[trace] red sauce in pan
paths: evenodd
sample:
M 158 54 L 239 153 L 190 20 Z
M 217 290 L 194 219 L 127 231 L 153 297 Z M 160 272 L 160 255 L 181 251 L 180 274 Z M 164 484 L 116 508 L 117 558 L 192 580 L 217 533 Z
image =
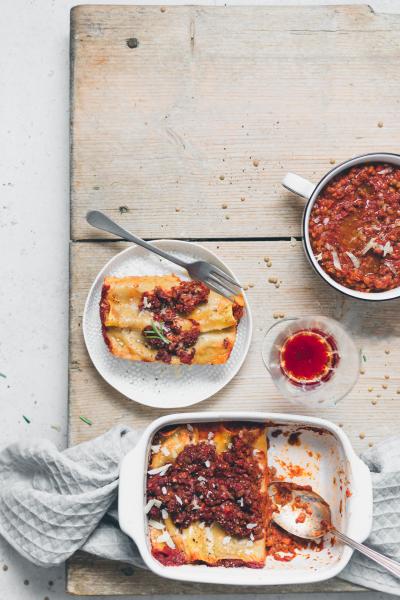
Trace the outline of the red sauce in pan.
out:
M 309 232 L 312 249 L 322 268 L 334 279 L 346 287 L 363 292 L 382 292 L 400 286 L 400 168 L 387 164 L 367 164 L 352 168 L 337 176 L 322 190 L 311 211 L 309 223 Z

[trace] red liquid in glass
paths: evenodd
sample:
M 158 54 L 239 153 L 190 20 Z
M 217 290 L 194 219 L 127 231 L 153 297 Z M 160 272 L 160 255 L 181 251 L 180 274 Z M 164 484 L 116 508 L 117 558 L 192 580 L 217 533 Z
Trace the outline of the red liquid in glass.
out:
M 334 367 L 338 361 L 338 357 L 336 345 L 334 339 L 330 336 L 326 336 L 322 331 L 311 329 L 309 330 L 301 330 L 295 333 L 286 339 L 283 344 L 280 351 L 280 363 L 282 371 L 290 381 L 296 385 L 314 385 L 322 381 L 326 381 L 332 376 Z

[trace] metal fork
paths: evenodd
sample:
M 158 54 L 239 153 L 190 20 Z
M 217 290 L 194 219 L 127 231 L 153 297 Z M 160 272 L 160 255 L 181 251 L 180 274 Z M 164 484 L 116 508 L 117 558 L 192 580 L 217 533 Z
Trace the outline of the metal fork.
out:
M 100 211 L 93 210 L 88 212 L 86 216 L 87 222 L 94 227 L 108 232 L 129 241 L 133 242 L 158 255 L 186 269 L 192 279 L 203 281 L 209 288 L 231 300 L 233 296 L 239 293 L 242 286 L 232 277 L 216 266 L 205 261 L 187 262 L 165 252 L 151 243 L 145 241 L 127 231 L 112 220 Z

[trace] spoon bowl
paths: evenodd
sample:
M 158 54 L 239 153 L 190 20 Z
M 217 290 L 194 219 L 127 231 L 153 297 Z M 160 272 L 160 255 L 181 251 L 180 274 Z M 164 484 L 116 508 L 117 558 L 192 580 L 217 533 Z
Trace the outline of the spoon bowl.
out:
M 307 539 L 314 540 L 321 538 L 332 528 L 330 507 L 323 498 L 313 491 L 306 487 L 298 486 L 289 483 L 281 482 L 272 482 L 269 487 L 269 494 L 274 504 L 278 509 L 273 516 L 273 520 L 283 529 L 295 536 Z
M 304 539 L 315 540 L 322 538 L 329 531 L 336 539 L 358 551 L 383 567 L 393 575 L 400 578 L 400 564 L 394 560 L 379 553 L 371 548 L 355 541 L 336 529 L 332 524 L 330 507 L 326 501 L 308 486 L 302 486 L 287 482 L 275 481 L 269 484 L 269 494 L 275 509 L 272 515 L 272 520 L 279 526 L 290 534 Z

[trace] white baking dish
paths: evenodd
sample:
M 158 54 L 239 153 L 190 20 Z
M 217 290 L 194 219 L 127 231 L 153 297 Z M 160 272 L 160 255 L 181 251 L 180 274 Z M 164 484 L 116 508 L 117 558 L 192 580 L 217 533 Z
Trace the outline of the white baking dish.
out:
M 148 536 L 147 518 L 144 512 L 149 450 L 154 435 L 159 429 L 172 424 L 225 421 L 247 421 L 272 423 L 269 429 L 269 464 L 275 466 L 279 474 L 286 475 L 291 464 L 303 467 L 303 476 L 289 478 L 301 484 L 309 484 L 328 501 L 331 507 L 334 526 L 360 543 L 369 535 L 372 523 L 372 491 L 371 478 L 368 468 L 356 455 L 347 437 L 339 427 L 323 419 L 293 415 L 251 412 L 199 412 L 170 415 L 157 419 L 147 427 L 137 445 L 122 461 L 119 488 L 119 521 L 122 530 L 135 541 L 146 565 L 155 573 L 161 576 L 177 580 L 218 584 L 253 585 L 271 585 L 307 583 L 320 581 L 336 576 L 347 564 L 352 554 L 351 549 L 338 543 L 332 546 L 328 542 L 322 551 L 316 552 L 308 549 L 290 562 L 284 563 L 269 557 L 263 569 L 211 567 L 203 565 L 163 566 L 152 556 Z M 288 434 L 301 430 L 300 445 L 291 445 L 288 440 Z M 352 495 L 345 494 L 349 489 Z M 340 502 L 343 508 L 340 514 Z

